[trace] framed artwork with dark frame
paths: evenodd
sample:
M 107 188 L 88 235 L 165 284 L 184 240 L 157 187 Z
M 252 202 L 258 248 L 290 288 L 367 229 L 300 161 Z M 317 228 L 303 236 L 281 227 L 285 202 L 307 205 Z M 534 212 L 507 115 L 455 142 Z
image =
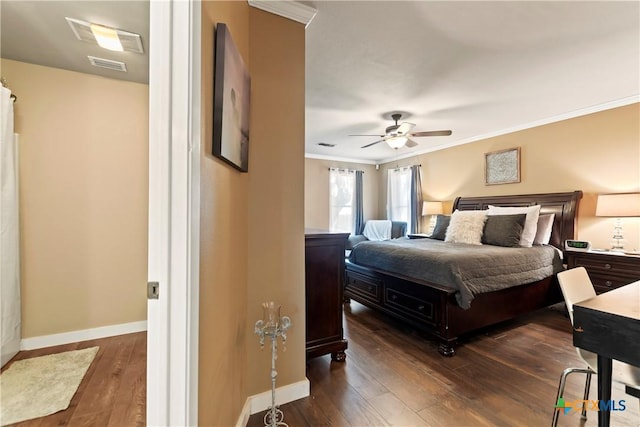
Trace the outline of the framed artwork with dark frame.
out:
M 213 133 L 213 155 L 221 159 L 242 172 L 248 172 L 249 124 L 250 94 L 251 87 L 249 73 L 234 43 L 226 24 L 218 23 L 215 32 L 215 51 Z
M 513 183 L 520 183 L 520 147 L 485 153 L 485 185 L 491 185 Z

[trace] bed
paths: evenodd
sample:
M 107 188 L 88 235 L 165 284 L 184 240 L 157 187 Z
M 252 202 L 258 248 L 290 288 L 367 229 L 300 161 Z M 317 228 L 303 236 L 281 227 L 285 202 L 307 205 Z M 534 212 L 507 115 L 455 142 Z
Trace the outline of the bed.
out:
M 457 339 L 480 329 L 562 301 L 555 273 L 558 269 L 557 260 L 551 270 L 540 268 L 533 275 L 523 272 L 508 279 L 494 277 L 473 282 L 468 292 L 461 290 L 462 283 L 448 283 L 453 277 L 443 273 L 438 276 L 420 275 L 417 269 L 404 264 L 404 247 L 415 245 L 422 249 L 437 252 L 446 245 L 458 245 L 428 239 L 413 242 L 407 239 L 402 242 L 387 242 L 398 254 L 395 261 L 386 264 L 379 258 L 373 261 L 364 257 L 364 249 L 371 251 L 376 244 L 369 243 L 358 252 L 354 251 L 346 261 L 345 301 L 353 300 L 397 318 L 430 335 L 439 341 L 438 351 L 445 356 L 454 356 Z M 550 193 L 510 196 L 456 197 L 452 211 L 486 210 L 489 205 L 507 207 L 523 207 L 540 205 L 540 215 L 554 214 L 549 247 L 513 249 L 512 253 L 525 252 L 529 250 L 560 254 L 565 240 L 575 238 L 578 204 L 583 192 L 576 191 L 563 193 Z M 483 288 L 495 285 L 497 290 L 487 290 Z

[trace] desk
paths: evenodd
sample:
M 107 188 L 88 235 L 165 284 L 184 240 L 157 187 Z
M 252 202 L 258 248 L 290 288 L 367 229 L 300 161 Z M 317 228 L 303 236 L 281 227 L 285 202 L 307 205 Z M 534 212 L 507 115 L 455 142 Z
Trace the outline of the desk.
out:
M 573 340 L 574 346 L 590 351 L 598 355 L 598 399 L 602 401 L 609 401 L 611 397 L 612 358 L 636 366 L 640 366 L 640 280 L 579 303 L 574 304 Z M 608 427 L 610 420 L 610 411 L 598 411 L 598 426 L 603 427 Z

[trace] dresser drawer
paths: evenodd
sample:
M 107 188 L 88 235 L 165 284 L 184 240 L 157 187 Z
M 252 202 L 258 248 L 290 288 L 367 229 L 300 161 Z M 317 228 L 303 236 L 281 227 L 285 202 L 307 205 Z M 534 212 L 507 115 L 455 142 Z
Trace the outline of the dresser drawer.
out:
M 636 281 L 640 279 L 640 257 L 626 256 L 622 254 L 610 253 L 586 252 L 582 253 L 568 252 L 567 261 L 568 268 L 583 267 L 586 269 L 597 293 L 602 293 Z
M 590 278 L 593 284 L 596 289 L 597 293 L 605 292 L 636 281 L 637 279 L 629 277 L 622 277 L 611 275 L 603 275 L 593 272 L 594 273 L 589 272 Z
M 608 274 L 638 275 L 638 270 L 639 266 L 634 265 L 631 263 L 613 259 L 602 259 L 576 258 L 576 266 L 583 266 L 589 270 L 595 272 L 599 272 Z
M 369 300 L 375 303 L 380 303 L 382 284 L 380 280 L 375 278 L 348 271 L 346 277 L 346 291 L 356 294 L 361 297 Z

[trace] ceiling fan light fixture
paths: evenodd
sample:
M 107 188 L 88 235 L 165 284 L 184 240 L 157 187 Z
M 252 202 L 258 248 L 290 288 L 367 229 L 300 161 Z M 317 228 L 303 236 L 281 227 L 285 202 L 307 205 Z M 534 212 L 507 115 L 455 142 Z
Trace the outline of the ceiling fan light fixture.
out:
M 122 52 L 124 50 L 119 38 L 117 30 L 104 26 L 97 24 L 90 24 L 90 28 L 99 46 L 106 49 L 114 51 L 118 51 Z
M 393 137 L 386 139 L 387 144 L 392 148 L 397 149 L 403 146 L 407 143 L 408 138 L 405 136 L 393 136 Z

